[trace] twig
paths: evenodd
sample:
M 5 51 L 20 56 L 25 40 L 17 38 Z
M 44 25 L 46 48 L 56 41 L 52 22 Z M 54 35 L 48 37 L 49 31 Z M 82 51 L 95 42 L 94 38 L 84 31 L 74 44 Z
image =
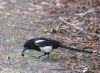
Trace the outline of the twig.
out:
M 78 13 L 74 15 L 76 15 L 81 17 L 81 18 L 88 14 L 88 13 L 92 13 L 96 11 L 95 10 L 94 8 L 92 8 L 88 9 L 86 12 L 82 13 Z
M 67 22 L 64 18 L 60 17 L 58 18 L 65 23 L 70 25 L 74 27 L 74 28 L 79 30 L 83 30 L 83 29 L 75 25 L 72 24 L 74 23 L 71 23 Z

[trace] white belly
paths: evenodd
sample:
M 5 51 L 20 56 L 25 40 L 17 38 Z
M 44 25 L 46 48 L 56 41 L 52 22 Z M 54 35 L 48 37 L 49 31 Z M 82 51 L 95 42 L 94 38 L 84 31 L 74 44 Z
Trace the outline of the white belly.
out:
M 40 47 L 40 50 L 44 52 L 50 52 L 54 49 L 53 48 L 52 46 L 47 46 L 43 47 Z

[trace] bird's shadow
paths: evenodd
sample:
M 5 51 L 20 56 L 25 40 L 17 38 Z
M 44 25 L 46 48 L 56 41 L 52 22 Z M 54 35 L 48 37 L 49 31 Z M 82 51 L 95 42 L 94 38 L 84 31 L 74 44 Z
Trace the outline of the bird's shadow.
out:
M 34 59 L 37 61 L 50 62 L 61 62 L 65 60 L 67 58 L 63 57 L 51 57 L 51 55 L 48 59 L 48 57 L 43 57 L 39 58 L 35 56 L 30 56 L 35 58 Z

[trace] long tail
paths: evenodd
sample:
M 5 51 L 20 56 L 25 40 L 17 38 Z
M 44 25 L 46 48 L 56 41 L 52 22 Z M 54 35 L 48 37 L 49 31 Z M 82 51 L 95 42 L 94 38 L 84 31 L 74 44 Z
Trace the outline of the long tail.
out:
M 81 52 L 90 53 L 94 53 L 92 51 L 88 51 L 83 49 L 82 51 L 82 49 L 78 49 L 71 47 L 69 47 L 65 45 L 62 45 L 59 47 L 64 48 L 74 51 Z

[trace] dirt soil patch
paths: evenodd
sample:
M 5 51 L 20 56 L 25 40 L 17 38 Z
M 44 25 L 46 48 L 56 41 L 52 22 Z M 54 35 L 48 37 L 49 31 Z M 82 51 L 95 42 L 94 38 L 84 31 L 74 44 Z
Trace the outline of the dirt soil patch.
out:
M 0 73 L 100 73 L 100 31 L 99 33 L 100 27 L 100 21 L 99 15 L 100 9 L 99 5 L 93 13 L 93 8 L 89 8 L 89 6 L 85 7 L 84 5 L 80 6 L 76 4 L 68 4 L 65 8 L 57 7 L 56 6 L 56 5 L 51 4 L 47 4 L 41 3 L 41 0 L 0 0 Z M 42 61 L 33 57 L 36 56 L 36 57 L 41 54 L 40 53 L 36 51 L 26 51 L 25 57 L 21 57 L 21 52 L 23 49 L 23 43 L 30 38 L 39 37 L 42 36 L 47 37 L 61 41 L 62 44 L 66 44 L 80 49 L 84 47 L 88 48 L 85 50 L 89 50 L 95 52 L 92 54 L 84 53 L 80 53 L 60 48 L 51 53 L 51 57 L 55 58 L 53 59 L 55 60 L 47 61 Z M 87 10 L 88 12 L 86 15 L 84 14 Z M 71 25 L 70 27 L 70 23 L 73 24 L 77 24 L 75 25 Z M 77 13 L 83 13 L 84 15 L 79 14 Z M 96 24 L 92 26 L 91 24 L 95 24 L 94 23 Z M 68 21 L 68 23 L 65 22 Z M 78 26 L 76 27 L 73 26 Z

